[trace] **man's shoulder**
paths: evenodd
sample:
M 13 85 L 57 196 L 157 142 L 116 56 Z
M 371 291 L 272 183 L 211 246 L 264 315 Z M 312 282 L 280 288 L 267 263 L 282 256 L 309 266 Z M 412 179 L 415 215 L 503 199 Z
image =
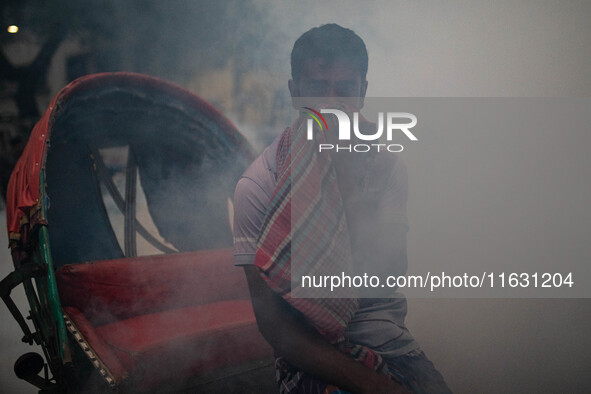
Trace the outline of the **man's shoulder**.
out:
M 279 137 L 278 137 L 268 146 L 262 152 L 250 165 L 243 173 L 239 181 L 242 185 L 246 184 L 250 184 L 251 187 L 257 187 L 261 189 L 269 196 L 272 194 L 275 186 L 276 176 L 276 154 Z

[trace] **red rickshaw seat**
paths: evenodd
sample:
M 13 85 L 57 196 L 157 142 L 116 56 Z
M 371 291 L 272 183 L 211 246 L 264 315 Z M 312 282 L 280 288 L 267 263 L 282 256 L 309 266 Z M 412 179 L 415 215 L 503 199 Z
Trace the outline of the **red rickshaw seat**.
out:
M 141 390 L 157 387 L 172 379 L 182 379 L 200 375 L 217 369 L 272 356 L 272 350 L 258 331 L 242 270 L 234 266 L 232 249 L 216 250 L 101 261 L 63 266 L 55 272 L 64 311 L 112 374 L 117 383 L 124 381 Z

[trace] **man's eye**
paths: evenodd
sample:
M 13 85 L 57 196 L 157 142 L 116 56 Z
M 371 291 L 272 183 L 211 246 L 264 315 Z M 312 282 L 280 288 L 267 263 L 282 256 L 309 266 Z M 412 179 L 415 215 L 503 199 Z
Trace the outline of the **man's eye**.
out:
M 314 95 L 315 96 L 322 96 L 327 90 L 325 85 L 323 84 L 311 84 L 307 86 L 307 91 Z
M 359 94 L 359 91 L 356 84 L 350 83 L 346 83 L 348 84 L 340 84 L 336 87 L 337 93 L 338 96 L 345 97 L 355 96 Z

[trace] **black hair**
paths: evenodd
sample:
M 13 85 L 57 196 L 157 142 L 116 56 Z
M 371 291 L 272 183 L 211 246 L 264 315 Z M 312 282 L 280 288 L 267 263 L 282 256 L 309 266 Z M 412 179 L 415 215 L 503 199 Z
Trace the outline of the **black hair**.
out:
M 368 64 L 368 56 L 365 44 L 361 38 L 353 31 L 333 23 L 314 28 L 304 33 L 295 42 L 291 55 L 291 69 L 292 79 L 297 82 L 301 75 L 304 64 L 307 59 L 318 58 L 324 59 L 331 63 L 337 60 L 347 60 L 359 70 L 363 81 L 366 79 Z

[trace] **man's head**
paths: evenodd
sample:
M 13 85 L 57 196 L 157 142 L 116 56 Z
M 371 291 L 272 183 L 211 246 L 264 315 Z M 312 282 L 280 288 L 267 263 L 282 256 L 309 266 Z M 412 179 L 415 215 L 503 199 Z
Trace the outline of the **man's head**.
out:
M 362 99 L 365 95 L 367 87 L 366 77 L 368 66 L 368 57 L 366 48 L 362 39 L 351 30 L 342 27 L 336 24 L 328 24 L 306 31 L 295 43 L 291 55 L 292 78 L 289 82 L 289 87 L 292 97 L 358 97 Z

